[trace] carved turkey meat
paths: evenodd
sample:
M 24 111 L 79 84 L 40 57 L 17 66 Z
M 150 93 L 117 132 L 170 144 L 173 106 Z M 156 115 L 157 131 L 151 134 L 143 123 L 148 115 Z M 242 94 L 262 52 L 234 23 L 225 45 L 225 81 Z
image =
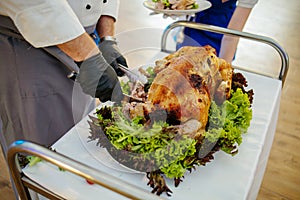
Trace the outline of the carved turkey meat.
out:
M 183 47 L 174 53 L 169 55 L 163 59 L 156 62 L 156 66 L 154 70 L 157 74 L 148 92 L 148 101 L 157 109 L 165 110 L 169 121 L 177 123 L 184 123 L 189 120 L 194 119 L 200 122 L 199 129 L 204 129 L 207 123 L 210 105 L 212 100 L 214 100 L 218 103 L 221 103 L 230 96 L 231 83 L 233 71 L 231 65 L 224 60 L 217 57 L 214 49 L 210 46 L 200 47 L 188 47 Z

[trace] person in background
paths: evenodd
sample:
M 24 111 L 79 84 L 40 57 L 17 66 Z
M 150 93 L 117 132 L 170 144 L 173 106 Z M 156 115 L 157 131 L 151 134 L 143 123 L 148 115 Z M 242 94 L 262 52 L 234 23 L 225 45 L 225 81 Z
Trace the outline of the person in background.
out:
M 0 131 L 0 142 L 5 155 L 9 145 L 16 140 L 28 140 L 49 147 L 95 107 L 95 97 L 103 102 L 110 100 L 118 102 L 122 99 L 122 92 L 118 78 L 124 74 L 118 67 L 118 63 L 127 66 L 125 58 L 121 55 L 114 37 L 114 25 L 118 15 L 119 0 L 108 1 L 104 0 L 93 0 L 89 1 L 69 0 L 65 1 L 57 0 L 34 0 L 30 1 L 16 0 L 5 0 L 0 2 L 0 115 L 2 123 L 2 131 Z M 98 47 L 93 39 L 95 29 L 101 38 Z
M 250 14 L 252 9 L 258 0 L 208 0 L 212 3 L 212 7 L 208 9 L 198 13 L 197 12 L 195 17 L 192 17 L 190 21 L 211 25 L 222 27 L 235 30 L 242 31 L 247 20 Z M 239 39 L 235 37 L 210 32 L 188 28 L 185 28 L 183 34 L 184 32 L 183 40 L 177 43 L 177 48 L 184 46 L 200 46 L 209 45 L 215 48 L 218 56 L 231 63 L 234 58 Z

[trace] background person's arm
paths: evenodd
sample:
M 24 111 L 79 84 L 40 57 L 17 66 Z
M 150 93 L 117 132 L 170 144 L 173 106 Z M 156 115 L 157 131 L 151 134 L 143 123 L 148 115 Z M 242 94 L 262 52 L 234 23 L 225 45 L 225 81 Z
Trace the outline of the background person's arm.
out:
M 229 23 L 228 28 L 228 29 L 232 29 L 240 31 L 242 31 L 244 27 L 251 12 L 252 8 L 246 8 L 238 6 L 237 7 Z M 238 37 L 231 37 L 233 36 L 224 35 L 221 45 L 220 54 L 219 56 L 229 62 L 232 62 L 233 58 L 235 54 L 239 39 Z

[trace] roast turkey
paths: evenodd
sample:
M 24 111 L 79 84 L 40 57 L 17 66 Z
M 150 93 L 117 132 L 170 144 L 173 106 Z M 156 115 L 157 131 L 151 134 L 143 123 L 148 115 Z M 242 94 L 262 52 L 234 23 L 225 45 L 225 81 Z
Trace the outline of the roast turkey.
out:
M 233 70 L 231 64 L 222 59 L 217 57 L 215 49 L 209 46 L 197 47 L 185 46 L 174 53 L 169 55 L 163 59 L 156 62 L 155 72 L 157 75 L 152 83 L 149 90 L 147 99 L 156 109 L 166 111 L 166 119 L 175 123 L 184 123 L 192 119 L 200 122 L 199 129 L 204 129 L 208 121 L 209 108 L 213 99 L 220 104 L 225 100 L 230 97 L 230 93 Z

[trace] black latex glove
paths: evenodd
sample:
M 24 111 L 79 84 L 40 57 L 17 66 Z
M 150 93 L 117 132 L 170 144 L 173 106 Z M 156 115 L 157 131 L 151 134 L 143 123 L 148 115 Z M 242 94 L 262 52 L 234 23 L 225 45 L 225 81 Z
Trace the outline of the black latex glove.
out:
M 83 92 L 93 97 L 99 98 L 103 102 L 110 100 L 119 103 L 123 98 L 123 93 L 116 73 L 112 67 L 108 64 L 100 52 L 99 54 L 95 55 L 80 63 L 80 68 L 79 73 L 76 79 L 80 84 L 83 90 Z
M 118 63 L 128 68 L 126 60 L 122 55 L 117 45 L 117 42 L 112 40 L 102 40 L 98 46 L 103 55 L 103 56 L 109 64 L 113 67 L 116 72 L 118 76 L 122 76 L 125 74 L 124 71 L 119 68 Z

